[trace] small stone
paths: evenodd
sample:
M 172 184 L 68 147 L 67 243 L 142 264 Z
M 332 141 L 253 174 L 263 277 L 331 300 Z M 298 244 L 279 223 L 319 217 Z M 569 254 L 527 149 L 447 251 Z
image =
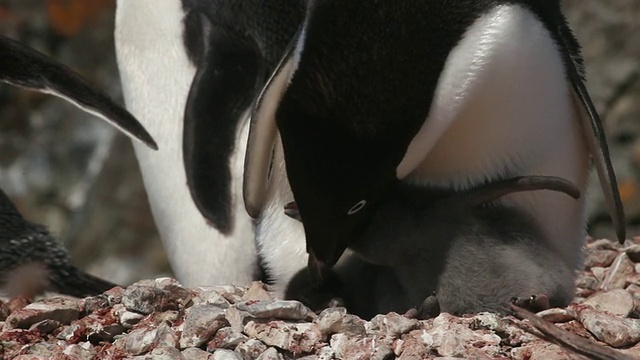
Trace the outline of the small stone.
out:
M 317 360 L 330 360 L 334 359 L 335 353 L 335 351 L 329 346 L 325 346 L 319 350 L 317 354 L 318 358 Z
M 133 285 L 128 287 L 122 296 L 122 303 L 128 310 L 138 312 L 146 315 L 155 312 L 170 310 L 177 310 L 178 308 L 176 300 L 170 296 L 169 292 L 150 286 L 137 285 Z
M 574 318 L 566 309 L 560 308 L 551 308 L 546 310 L 538 312 L 537 315 L 543 319 L 550 322 L 555 323 L 562 323 L 574 320 Z
M 102 295 L 106 296 L 111 306 L 118 304 L 120 304 L 122 300 L 122 296 L 124 295 L 125 289 L 119 286 L 116 286 L 112 288 L 103 293 Z
M 212 360 L 214 356 L 213 354 L 198 348 L 186 348 L 188 349 L 184 349 L 181 353 L 184 360 Z
M 177 347 L 178 343 L 178 336 L 172 328 L 167 323 L 163 322 L 156 327 L 143 327 L 133 330 L 129 333 L 118 339 L 114 343 L 115 347 L 123 350 L 134 355 L 139 355 L 147 352 L 156 346 L 160 346 Z
M 222 309 L 212 305 L 194 305 L 186 310 L 186 313 L 182 335 L 180 341 L 180 348 L 198 347 L 210 340 L 219 329 L 229 324 L 224 316 L 226 312 Z
M 0 321 L 5 321 L 9 315 L 11 311 L 6 303 L 0 300 Z
M 374 351 L 375 343 L 372 338 L 361 338 L 351 337 L 345 334 L 338 333 L 331 336 L 330 345 L 333 350 L 334 350 L 336 359 L 345 360 L 367 360 L 371 359 Z
M 620 244 L 616 242 L 614 242 L 608 239 L 598 239 L 591 242 L 590 241 L 587 245 L 587 249 L 594 250 L 615 250 L 620 249 Z
M 27 306 L 27 305 L 31 303 L 31 301 L 28 297 L 22 296 L 18 296 L 11 299 L 6 303 L 5 304 L 8 309 L 9 309 L 9 313 L 12 313 Z
M 233 351 L 229 350 L 219 349 L 221 350 L 217 350 L 213 353 L 212 360 L 243 360 L 243 359 L 240 355 Z
M 235 352 L 240 355 L 243 360 L 256 360 L 263 353 L 267 350 L 267 346 L 262 342 L 258 340 L 254 339 L 250 339 L 242 343 L 236 347 Z
M 351 314 L 347 314 L 346 308 L 336 307 L 334 308 L 328 308 L 322 311 L 321 314 L 313 320 L 318 326 L 325 339 L 332 334 L 337 333 L 342 333 L 351 336 L 364 336 L 366 333 L 366 326 L 367 322 L 356 316 Z
M 511 358 L 515 360 L 546 360 L 550 359 L 559 360 L 572 360 L 585 359 L 582 357 L 578 357 L 566 350 L 555 344 L 553 344 L 543 341 L 534 341 L 522 347 L 518 347 L 511 350 Z
M 153 349 L 150 354 L 151 355 L 151 359 L 156 360 L 183 360 L 181 352 L 177 349 L 173 347 L 165 346 L 160 346 Z M 148 358 L 146 355 L 144 359 Z
M 624 319 L 608 313 L 600 312 L 590 307 L 579 305 L 570 305 L 569 310 L 575 313 L 575 317 L 579 320 L 581 324 L 599 340 L 604 342 L 614 347 L 625 347 L 634 345 L 640 342 L 640 320 L 634 319 Z
M 626 289 L 634 298 L 639 299 L 640 299 L 640 285 L 634 284 L 630 284 Z
M 640 244 L 634 244 L 632 245 L 624 248 L 623 250 L 627 255 L 632 262 L 636 263 L 640 263 Z
M 597 280 L 601 284 L 604 280 L 607 274 L 608 270 L 607 268 L 599 267 L 594 267 L 590 269 L 593 275 Z
M 578 276 L 578 277 L 576 281 L 576 285 L 578 288 L 589 289 L 594 289 L 598 288 L 600 281 L 594 276 L 586 272 L 581 272 Z
M 440 356 L 453 356 L 451 357 L 467 356 L 467 350 L 481 350 L 490 355 L 494 354 L 497 355 L 500 351 L 501 338 L 497 335 L 491 333 L 487 334 L 476 333 L 463 324 L 458 323 L 459 319 L 446 313 L 442 313 L 433 320 L 433 327 L 427 331 L 423 336 L 423 341 L 434 348 Z
M 258 339 L 270 346 L 274 346 L 291 352 L 297 356 L 306 353 L 310 353 L 315 347 L 316 343 L 321 341 L 322 335 L 317 325 L 312 323 L 288 323 L 279 320 L 277 321 L 271 321 L 264 323 L 253 321 L 248 322 L 244 329 L 244 333 L 251 337 Z
M 25 329 L 38 322 L 45 320 L 54 320 L 62 324 L 69 324 L 80 316 L 80 311 L 78 301 L 66 298 L 58 297 L 55 298 L 45 299 L 41 301 L 32 303 L 12 313 L 6 320 L 3 328 L 5 331 L 16 328 L 20 328 Z
M 623 253 L 618 256 L 609 269 L 606 276 L 601 285 L 601 288 L 605 290 L 619 289 L 623 289 L 627 282 L 626 278 L 636 273 L 634 264 L 630 261 L 626 253 Z
M 319 329 L 323 335 L 330 335 L 334 333 L 340 332 L 340 327 L 342 323 L 343 319 L 347 314 L 346 308 L 342 307 L 332 307 L 326 309 L 322 311 L 314 321 L 318 325 Z
M 130 329 L 144 318 L 144 315 L 139 313 L 127 310 L 125 306 L 121 304 L 117 304 L 113 306 L 113 312 L 118 318 L 120 324 L 124 327 Z
M 28 330 L 36 330 L 42 334 L 48 334 L 52 332 L 58 328 L 62 326 L 63 325 L 59 322 L 55 320 L 46 319 L 46 320 L 41 321 L 30 326 Z
M 67 346 L 63 353 L 69 357 L 74 360 L 89 360 L 94 359 L 97 352 L 96 349 L 87 343 L 89 346 L 83 346 L 78 344 L 74 344 Z
M 226 318 L 234 332 L 239 333 L 243 331 L 244 327 L 248 321 L 252 319 L 253 317 L 249 315 L 246 311 L 241 311 L 234 306 L 226 310 Z
M 386 315 L 377 315 L 371 320 L 372 328 L 373 330 L 377 330 L 383 334 L 388 336 L 397 337 L 419 327 L 419 321 L 415 319 L 410 319 L 393 312 Z
M 194 294 L 189 290 L 185 288 L 174 278 L 165 277 L 161 278 L 155 279 L 155 283 L 156 287 L 169 293 L 170 298 L 174 299 L 177 304 L 182 307 L 187 307 L 192 300 Z
M 111 305 L 107 296 L 102 294 L 99 295 L 85 298 L 80 300 L 79 304 L 81 309 L 83 313 L 88 314 L 94 313 L 103 310 L 107 308 Z
M 244 311 L 256 318 L 262 319 L 275 318 L 285 320 L 305 320 L 312 316 L 313 312 L 301 303 L 297 301 L 287 301 L 278 300 L 274 301 L 247 301 L 236 304 L 235 307 L 239 310 Z
M 265 288 L 263 282 L 253 282 L 247 291 L 242 297 L 242 301 L 257 301 L 255 300 L 264 301 L 273 301 L 273 298 L 268 292 Z
M 217 331 L 211 340 L 207 344 L 207 351 L 212 351 L 219 348 L 226 349 L 234 349 L 236 346 L 245 341 L 248 340 L 248 337 L 240 332 L 236 332 L 230 327 L 223 327 Z
M 585 263 L 584 268 L 589 269 L 593 267 L 607 267 L 611 265 L 616 258 L 618 256 L 619 252 L 615 250 L 590 250 L 587 255 L 585 259 Z
M 83 323 L 74 323 L 70 325 L 65 327 L 64 327 L 62 331 L 55 337 L 58 339 L 63 340 L 69 343 L 73 343 L 78 342 L 80 338 L 84 337 L 85 331 L 86 333 L 86 328 Z
M 257 359 L 258 360 L 282 360 L 284 359 L 282 355 L 278 353 L 278 352 L 275 348 L 271 347 L 270 347 L 260 355 Z
M 583 304 L 584 305 L 590 306 L 600 311 L 605 311 L 624 318 L 629 316 L 634 307 L 633 296 L 625 290 L 621 289 L 614 290 L 598 294 L 586 300 Z
M 192 300 L 195 305 L 208 304 L 216 306 L 225 309 L 229 308 L 230 304 L 224 297 L 217 292 L 209 288 L 201 288 L 203 287 L 194 289 L 195 295 Z

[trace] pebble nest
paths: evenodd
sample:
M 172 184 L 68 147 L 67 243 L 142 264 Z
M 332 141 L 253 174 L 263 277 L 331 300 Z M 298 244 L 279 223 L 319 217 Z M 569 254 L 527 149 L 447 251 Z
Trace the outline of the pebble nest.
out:
M 18 297 L 1 303 L 0 357 L 4 359 L 155 359 L 214 360 L 351 359 L 435 359 L 458 358 L 485 359 L 640 359 L 640 236 L 621 245 L 607 239 L 587 240 L 585 270 L 578 275 L 576 297 L 568 307 L 549 309 L 534 315 L 517 309 L 513 316 L 484 313 L 459 317 L 444 313 L 430 320 L 420 321 L 393 313 L 377 316 L 369 322 L 347 313 L 344 308 L 330 308 L 317 315 L 298 302 L 274 299 L 263 283 L 255 282 L 248 288 L 232 286 L 185 288 L 171 278 L 140 281 L 126 288 L 116 287 L 98 296 L 81 299 L 53 296 L 33 301 Z

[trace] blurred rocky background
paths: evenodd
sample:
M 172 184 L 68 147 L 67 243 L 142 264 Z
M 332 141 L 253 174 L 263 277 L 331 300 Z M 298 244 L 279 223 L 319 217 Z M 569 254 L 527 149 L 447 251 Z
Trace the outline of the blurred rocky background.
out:
M 70 250 L 76 264 L 94 274 L 125 285 L 139 279 L 171 274 L 154 225 L 130 141 L 99 120 L 83 113 L 62 100 L 0 85 L 0 187 L 8 193 L 28 219 L 45 224 Z M 604 121 L 627 214 L 629 236 L 640 234 L 640 0 L 565 0 L 564 5 L 570 22 L 583 46 L 588 72 L 588 87 Z M 74 69 L 114 97 L 122 101 L 114 51 L 113 36 L 115 0 L 0 0 L 0 33 L 28 44 Z M 614 237 L 597 180 L 594 175 L 590 190 L 589 233 L 595 237 Z

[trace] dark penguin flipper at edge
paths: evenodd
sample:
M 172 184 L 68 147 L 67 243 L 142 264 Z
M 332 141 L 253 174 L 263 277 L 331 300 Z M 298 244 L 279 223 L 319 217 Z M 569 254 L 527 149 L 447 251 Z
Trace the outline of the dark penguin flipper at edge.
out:
M 479 206 L 496 200 L 503 196 L 516 192 L 543 190 L 547 190 L 561 192 L 575 199 L 579 199 L 581 195 L 579 189 L 571 182 L 559 177 L 551 176 L 522 176 L 498 181 L 462 192 L 456 195 L 466 198 L 466 203 L 470 203 L 473 206 Z
M 196 73 L 189 93 L 185 111 L 183 139 L 183 154 L 188 185 L 195 204 L 206 219 L 222 233 L 228 234 L 232 231 L 231 196 L 231 173 L 229 159 L 233 153 L 237 130 L 242 116 L 253 100 L 259 77 L 261 66 L 259 50 L 254 40 L 242 34 L 213 24 L 203 14 L 191 13 L 186 18 L 186 22 L 199 22 L 202 29 L 203 50 L 200 54 Z
M 564 52 L 564 60 L 568 78 L 572 85 L 576 104 L 579 102 L 582 106 L 577 106 L 581 124 L 585 133 L 586 142 L 590 152 L 595 162 L 596 168 L 607 206 L 609 210 L 619 242 L 623 244 L 626 238 L 625 215 L 619 191 L 615 173 L 611 160 L 606 138 L 601 120 L 584 84 L 582 76 L 574 59 L 570 56 L 568 52 Z M 571 38 L 568 33 L 560 31 L 560 40 L 564 48 L 568 50 Z
M 157 145 L 151 136 L 133 115 L 110 99 L 107 95 L 92 86 L 78 74 L 63 65 L 58 63 L 41 53 L 7 37 L 0 36 L 0 81 L 13 85 L 40 92 L 55 95 L 68 101 L 85 111 L 105 120 L 129 136 L 142 142 L 151 148 L 157 150 Z
M 275 114 L 281 98 L 288 85 L 289 80 L 295 70 L 296 60 L 293 55 L 301 30 L 299 30 L 288 46 L 283 57 L 264 87 L 255 104 L 252 113 L 244 167 L 243 196 L 246 210 L 251 217 L 258 218 L 265 202 L 268 176 L 278 130 L 276 125 Z

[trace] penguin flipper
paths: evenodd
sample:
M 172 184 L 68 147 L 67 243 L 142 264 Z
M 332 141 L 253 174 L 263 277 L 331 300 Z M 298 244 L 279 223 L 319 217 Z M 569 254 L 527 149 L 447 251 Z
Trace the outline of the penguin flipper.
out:
M 299 34 L 298 33 L 288 47 L 283 57 L 263 89 L 254 106 L 252 113 L 246 154 L 243 187 L 243 194 L 245 207 L 249 215 L 254 218 L 258 218 L 266 198 L 267 181 L 277 134 L 277 129 L 275 116 L 278 104 L 288 85 L 291 77 L 297 66 L 297 60 L 294 55 L 294 50 Z
M 565 52 L 565 66 L 567 70 L 567 76 L 573 88 L 573 95 L 576 107 L 585 135 L 586 142 L 594 162 L 604 196 L 619 242 L 624 243 L 626 237 L 625 214 L 617 183 L 615 172 L 611 160 L 608 145 L 601 120 L 584 84 L 583 78 L 575 61 L 569 54 Z M 564 48 L 568 49 L 568 39 L 566 33 L 560 33 L 560 40 Z
M 84 79 L 72 70 L 37 51 L 7 37 L 0 36 L 0 81 L 16 86 L 56 96 L 68 101 L 86 112 L 101 118 L 117 128 L 132 138 L 136 139 L 157 151 L 157 145 L 151 136 L 133 115 L 112 100 L 105 94 L 92 86 Z
M 196 73 L 190 89 L 184 114 L 183 154 L 188 186 L 195 204 L 206 219 L 222 233 L 232 232 L 231 193 L 231 172 L 229 160 L 234 151 L 237 129 L 243 114 L 250 105 L 259 79 L 260 63 L 260 53 L 255 42 L 245 35 L 214 24 L 206 16 L 195 13 L 187 17 L 187 21 L 201 22 L 203 46 Z

